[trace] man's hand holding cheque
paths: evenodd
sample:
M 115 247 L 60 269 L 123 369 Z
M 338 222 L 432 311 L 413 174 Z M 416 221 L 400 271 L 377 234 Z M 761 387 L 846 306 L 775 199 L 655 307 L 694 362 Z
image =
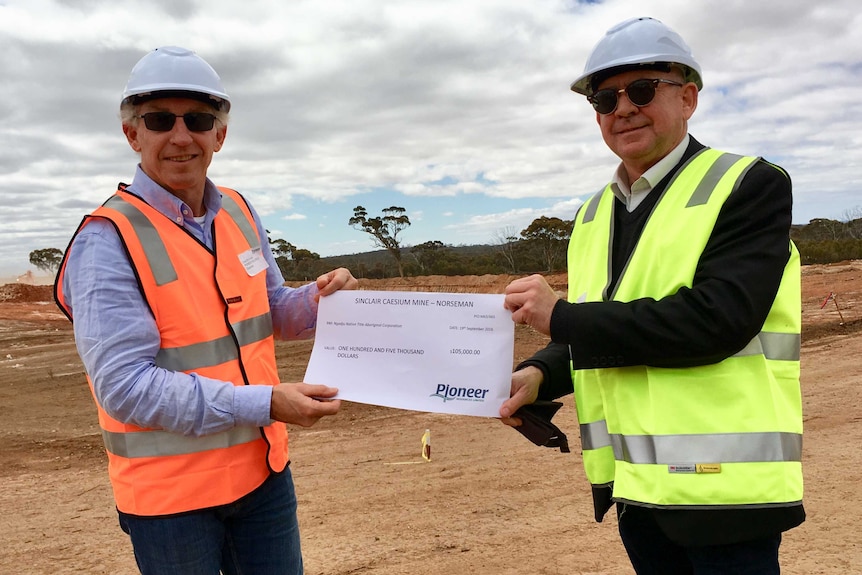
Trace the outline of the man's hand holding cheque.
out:
M 535 274 L 530 276 L 512 281 L 505 290 L 505 308 L 512 313 L 512 319 L 514 323 L 527 325 L 545 335 L 550 335 L 550 318 L 555 305 L 561 299 L 542 275 Z

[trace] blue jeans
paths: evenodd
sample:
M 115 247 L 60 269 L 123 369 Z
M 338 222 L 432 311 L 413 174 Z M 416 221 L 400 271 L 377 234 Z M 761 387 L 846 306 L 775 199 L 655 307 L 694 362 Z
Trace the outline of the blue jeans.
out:
M 119 513 L 120 526 L 130 536 L 138 567 L 143 575 L 215 575 L 220 572 L 226 575 L 301 575 L 303 571 L 298 523 L 296 513 L 296 498 L 291 474 L 288 467 L 284 472 L 272 475 L 256 490 L 233 503 L 209 509 L 167 517 L 149 518 Z
M 778 551 L 781 540 L 781 533 L 766 538 L 725 545 L 686 547 L 678 545 L 665 536 L 649 511 L 639 506 L 627 505 L 619 517 L 618 525 L 622 541 L 637 575 L 776 575 L 780 573 Z

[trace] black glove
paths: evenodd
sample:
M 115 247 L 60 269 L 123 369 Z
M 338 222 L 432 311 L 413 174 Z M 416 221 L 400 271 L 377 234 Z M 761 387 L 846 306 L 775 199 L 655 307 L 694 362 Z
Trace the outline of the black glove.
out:
M 559 448 L 562 453 L 570 453 L 566 435 L 550 421 L 564 403 L 553 401 L 540 401 L 520 407 L 512 416 L 521 419 L 522 425 L 513 428 L 536 445 L 553 448 Z

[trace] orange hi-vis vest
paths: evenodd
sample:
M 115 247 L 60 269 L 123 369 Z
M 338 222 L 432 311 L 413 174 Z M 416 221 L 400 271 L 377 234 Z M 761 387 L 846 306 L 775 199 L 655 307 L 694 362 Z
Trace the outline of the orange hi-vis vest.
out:
M 222 207 L 213 220 L 214 253 L 140 198 L 121 189 L 81 223 L 76 234 L 95 217 L 108 219 L 116 227 L 160 332 L 161 345 L 154 362 L 158 367 L 228 381 L 238 386 L 253 384 L 276 385 L 279 381 L 275 359 L 272 322 L 264 272 L 249 276 L 239 256 L 260 249 L 260 241 L 252 215 L 241 195 L 221 187 Z M 284 423 L 276 422 L 262 428 L 241 427 L 201 437 L 192 437 L 157 429 L 143 428 L 113 419 L 97 402 L 99 420 L 109 460 L 109 473 L 118 510 L 137 516 L 161 516 L 208 508 L 233 502 L 260 486 L 270 473 L 283 471 L 288 461 L 287 431 Z M 55 286 L 57 302 L 72 320 L 72 316 L 61 291 L 66 260 L 64 256 Z

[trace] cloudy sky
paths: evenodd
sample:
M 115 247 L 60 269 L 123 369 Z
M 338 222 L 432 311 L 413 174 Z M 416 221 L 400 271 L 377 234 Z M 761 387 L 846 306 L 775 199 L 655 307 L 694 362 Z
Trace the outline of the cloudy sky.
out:
M 214 182 L 241 190 L 260 211 L 272 236 L 327 256 L 373 250 L 369 236 L 347 226 L 355 206 L 363 205 L 372 216 L 393 205 L 405 208 L 412 224 L 402 235 L 405 246 L 436 239 L 452 245 L 491 243 L 507 230 L 519 231 L 540 215 L 572 218 L 578 205 L 608 180 L 617 162 L 602 142 L 590 104 L 569 90 L 593 46 L 611 25 L 633 16 L 656 16 L 686 38 L 703 70 L 705 85 L 689 131 L 704 143 L 725 150 L 762 156 L 787 168 L 794 182 L 796 224 L 820 217 L 844 220 L 862 207 L 862 21 L 857 0 L 800 1 L 686 0 L 290 0 L 0 0 L 0 277 L 24 273 L 31 250 L 54 247 L 64 250 L 79 220 L 111 194 L 119 181 L 131 181 L 137 159 L 121 133 L 117 105 L 132 66 L 147 52 L 158 46 L 179 45 L 193 49 L 218 71 L 233 103 L 226 146 L 215 157 L 209 173 Z

